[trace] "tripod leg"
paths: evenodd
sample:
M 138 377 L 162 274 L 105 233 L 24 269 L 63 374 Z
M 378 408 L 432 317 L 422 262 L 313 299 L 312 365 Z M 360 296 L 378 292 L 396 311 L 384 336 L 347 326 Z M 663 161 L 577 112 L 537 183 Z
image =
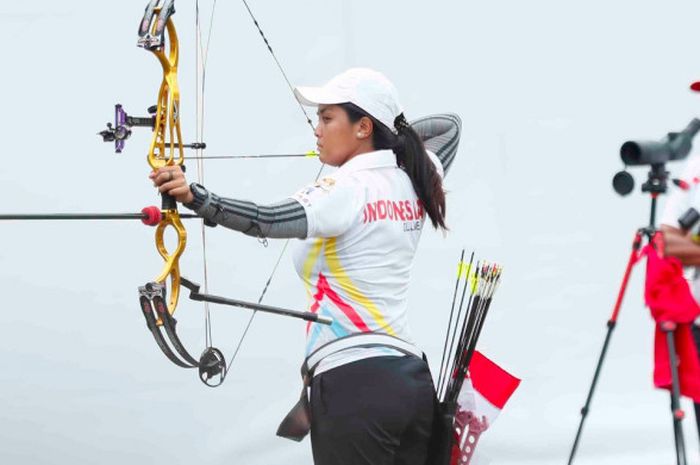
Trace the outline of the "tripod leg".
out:
M 695 402 L 695 423 L 697 424 L 698 428 L 698 435 L 700 435 L 700 402 Z
M 676 324 L 671 322 L 661 322 L 660 326 L 666 337 L 669 355 L 669 361 L 672 375 L 671 398 L 671 406 L 673 421 L 676 452 L 677 465 L 686 465 L 687 463 L 682 425 L 682 421 L 684 417 L 684 413 L 680 407 L 680 384 L 678 372 L 678 362 L 674 339 Z
M 608 328 L 602 350 L 598 360 L 594 375 L 587 397 L 585 405 L 580 409 L 581 417 L 573 445 L 569 456 L 568 465 L 572 465 L 579 444 L 585 420 L 588 414 L 597 382 L 602 368 L 603 362 L 607 352 L 609 343 L 615 326 L 615 322 L 609 320 L 608 324 Z
M 700 435 L 700 403 L 696 402 L 694 405 L 695 415 L 697 427 L 699 435 Z
M 696 349 L 698 353 L 698 357 L 700 358 L 700 327 L 694 324 L 692 328 Z M 700 437 L 700 403 L 696 402 L 694 405 L 697 428 Z
M 593 379 L 589 389 L 585 405 L 580 411 L 581 417 L 575 439 L 571 449 L 568 461 L 568 465 L 572 465 L 580 440 L 585 420 L 589 411 L 593 396 L 607 351 L 610 340 L 617 321 L 619 313 L 633 267 L 637 263 L 642 240 L 642 234 L 639 230 L 635 236 L 632 249 L 618 294 L 611 318 L 607 323 L 608 328 L 604 343 L 599 357 L 597 363 Z

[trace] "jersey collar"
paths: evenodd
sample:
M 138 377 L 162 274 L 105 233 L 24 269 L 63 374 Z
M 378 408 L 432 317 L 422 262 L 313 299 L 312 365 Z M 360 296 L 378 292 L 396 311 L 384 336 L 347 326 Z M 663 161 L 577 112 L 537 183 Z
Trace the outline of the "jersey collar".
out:
M 397 168 L 397 162 L 396 157 L 393 151 L 388 149 L 360 154 L 356 156 L 341 166 L 340 169 L 345 172 L 351 172 L 368 169 L 384 168 L 389 167 Z

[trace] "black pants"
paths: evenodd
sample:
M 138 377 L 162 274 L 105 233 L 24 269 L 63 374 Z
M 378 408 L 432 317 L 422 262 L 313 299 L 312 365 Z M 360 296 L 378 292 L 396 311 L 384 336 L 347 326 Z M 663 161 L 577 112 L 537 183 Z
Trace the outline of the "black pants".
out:
M 311 386 L 311 440 L 315 465 L 425 465 L 433 420 L 434 389 L 431 376 L 426 362 L 415 357 L 401 357 L 376 357 L 358 361 L 329 370 L 314 377 Z

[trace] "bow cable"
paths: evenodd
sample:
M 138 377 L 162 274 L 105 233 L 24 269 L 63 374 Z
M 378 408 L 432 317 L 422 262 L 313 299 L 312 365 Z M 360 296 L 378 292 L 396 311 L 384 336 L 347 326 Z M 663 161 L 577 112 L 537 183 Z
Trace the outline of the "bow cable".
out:
M 308 124 L 315 136 L 315 129 L 311 120 L 307 112 L 294 95 L 294 89 L 283 67 L 274 52 L 268 40 L 248 4 L 246 0 L 242 0 L 243 3 L 267 48 L 284 78 L 295 100 L 298 104 L 300 109 L 305 117 Z M 269 276 L 258 299 L 258 303 L 261 303 L 266 293 L 286 251 L 291 239 L 287 239 Z M 248 321 L 241 337 L 234 352 L 227 365 L 227 372 L 235 359 L 252 324 L 258 311 L 253 311 Z M 326 164 L 322 164 L 314 180 L 318 180 Z
M 200 17 L 200 1 L 196 0 L 195 7 L 195 53 L 196 71 L 195 75 L 196 89 L 196 141 L 204 141 L 205 90 L 206 82 L 206 69 L 213 29 L 214 15 L 216 10 L 217 0 L 213 2 L 209 20 L 209 27 L 205 47 L 202 37 L 202 31 Z M 201 230 L 203 265 L 203 277 L 204 293 L 209 294 L 206 240 L 206 227 L 203 219 L 200 226 Z M 205 340 L 207 349 L 213 346 L 212 336 L 210 306 L 205 300 L 204 304 L 205 322 Z M 200 145 L 196 151 L 197 163 L 197 176 L 199 184 L 204 184 L 204 163 L 203 150 Z
M 213 3 L 205 47 L 202 37 L 200 18 L 199 0 L 196 0 L 196 12 L 197 72 L 197 140 L 202 140 L 204 129 L 205 99 L 206 69 L 213 28 L 216 0 Z M 242 0 L 246 9 L 291 92 L 294 94 L 294 89 L 280 61 L 277 57 L 246 0 Z M 284 244 L 280 253 L 266 282 L 257 301 L 260 305 L 266 293 L 288 247 L 290 239 L 287 239 Z M 225 367 L 227 372 L 238 354 L 244 340 L 248 333 L 257 312 L 254 309 L 247 323 L 232 356 Z M 204 160 L 208 157 L 202 156 L 201 148 L 198 148 L 197 153 L 198 178 L 203 185 Z M 206 250 L 205 241 L 206 237 L 204 221 L 202 223 L 202 233 L 204 264 L 204 282 L 205 292 L 207 292 Z M 208 305 L 205 309 L 207 346 L 211 346 L 211 320 Z M 312 121 L 304 106 L 294 97 L 314 135 L 315 129 Z M 318 180 L 325 166 L 323 163 L 314 180 Z M 268 243 L 264 237 L 259 238 L 266 247 Z
M 267 48 L 274 60 L 292 94 L 294 95 L 294 88 L 289 79 L 285 71 L 273 50 L 267 38 L 261 28 L 257 20 L 249 6 L 246 0 L 242 0 L 245 7 L 259 33 Z M 315 130 L 312 121 L 303 105 L 295 98 L 295 100 L 306 119 L 307 123 L 315 134 Z

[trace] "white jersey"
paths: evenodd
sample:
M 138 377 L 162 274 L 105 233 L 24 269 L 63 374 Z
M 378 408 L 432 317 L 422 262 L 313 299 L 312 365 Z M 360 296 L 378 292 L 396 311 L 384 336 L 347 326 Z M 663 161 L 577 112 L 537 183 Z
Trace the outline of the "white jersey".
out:
M 307 340 L 306 355 L 325 343 L 350 334 L 369 332 L 385 333 L 412 342 L 407 319 L 407 297 L 413 259 L 425 221 L 426 215 L 407 174 L 397 166 L 396 156 L 390 149 L 356 155 L 332 174 L 301 190 L 291 197 L 303 205 L 308 223 L 307 239 L 298 241 L 294 249 L 294 265 L 306 288 L 310 311 L 334 319 L 331 326 L 311 322 L 306 325 Z M 357 347 L 332 355 L 323 360 L 316 370 L 316 374 L 344 364 L 371 357 L 402 354 L 389 348 L 361 348 Z M 436 156 L 427 152 L 442 178 L 443 168 Z

